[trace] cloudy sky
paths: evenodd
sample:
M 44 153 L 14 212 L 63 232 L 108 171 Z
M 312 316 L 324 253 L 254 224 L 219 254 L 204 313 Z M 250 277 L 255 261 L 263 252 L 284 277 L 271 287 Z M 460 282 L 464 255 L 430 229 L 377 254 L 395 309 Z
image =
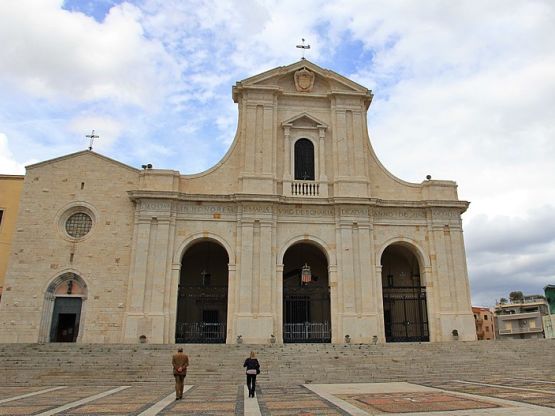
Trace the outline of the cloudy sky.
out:
M 101 136 L 94 150 L 137 167 L 144 163 L 192 174 L 210 167 L 224 155 L 235 135 L 237 110 L 230 96 L 233 83 L 268 69 L 296 62 L 301 55 L 295 47 L 303 36 L 312 46 L 306 57 L 321 66 L 340 73 L 373 90 L 375 97 L 369 112 L 369 130 L 373 146 L 384 165 L 402 179 L 419 182 L 429 173 L 436 179 L 453 179 L 459 183 L 459 198 L 472 201 L 464 221 L 469 270 L 474 304 L 489 306 L 512 290 L 541 294 L 543 286 L 555 281 L 555 3 L 551 0 L 478 0 L 456 1 L 419 0 L 279 1 L 111 0 L 3 0 L 0 6 L 0 173 L 23 174 L 25 165 L 87 148 L 85 136 L 93 128 Z

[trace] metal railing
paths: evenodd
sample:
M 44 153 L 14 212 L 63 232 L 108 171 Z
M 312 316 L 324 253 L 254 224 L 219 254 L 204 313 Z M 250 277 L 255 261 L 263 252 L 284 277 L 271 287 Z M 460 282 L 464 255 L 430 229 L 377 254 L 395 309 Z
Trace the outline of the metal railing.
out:
M 318 323 L 307 322 L 303 323 L 284 323 L 284 343 L 322 343 L 331 342 L 331 332 L 329 322 Z
M 176 326 L 176 343 L 225 343 L 226 339 L 226 324 L 222 323 L 214 323 L 196 322 L 194 323 L 178 323 Z

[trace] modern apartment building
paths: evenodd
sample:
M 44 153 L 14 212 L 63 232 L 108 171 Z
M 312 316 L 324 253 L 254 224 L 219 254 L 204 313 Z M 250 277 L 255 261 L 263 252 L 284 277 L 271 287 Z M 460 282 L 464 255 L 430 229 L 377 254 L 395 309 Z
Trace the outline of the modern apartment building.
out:
M 495 309 L 495 317 L 496 339 L 517 339 L 544 338 L 543 316 L 549 315 L 549 310 L 548 303 L 545 297 L 541 295 L 524 296 L 522 300 L 513 300 L 509 302 L 496 304 Z

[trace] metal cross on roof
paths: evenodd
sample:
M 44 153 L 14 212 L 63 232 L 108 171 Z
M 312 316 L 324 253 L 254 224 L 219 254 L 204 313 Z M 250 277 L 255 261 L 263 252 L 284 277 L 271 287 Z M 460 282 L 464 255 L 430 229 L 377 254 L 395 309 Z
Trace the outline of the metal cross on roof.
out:
M 92 150 L 93 146 L 94 139 L 100 137 L 97 135 L 95 135 L 95 130 L 92 130 L 92 133 L 89 135 L 85 135 L 87 136 L 85 137 L 90 139 L 89 150 Z
M 302 49 L 302 59 L 305 59 L 304 55 L 305 51 L 305 50 L 310 49 L 310 45 L 309 44 L 307 45 L 304 44 L 306 39 L 302 38 L 302 44 L 300 45 L 296 45 L 296 48 L 298 48 Z

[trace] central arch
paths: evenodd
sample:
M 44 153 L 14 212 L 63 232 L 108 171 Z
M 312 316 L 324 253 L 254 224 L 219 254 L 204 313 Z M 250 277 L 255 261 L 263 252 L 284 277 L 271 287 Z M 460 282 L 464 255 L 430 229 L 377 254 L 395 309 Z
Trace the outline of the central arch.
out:
M 215 240 L 204 239 L 189 245 L 182 258 L 178 294 L 176 324 L 176 343 L 225 343 L 226 339 L 227 307 L 228 303 L 228 272 L 229 256 L 225 248 Z
M 286 250 L 283 259 L 283 339 L 285 343 L 302 343 L 331 342 L 331 317 L 328 263 L 326 256 L 317 246 L 309 243 L 302 242 L 293 245 Z

